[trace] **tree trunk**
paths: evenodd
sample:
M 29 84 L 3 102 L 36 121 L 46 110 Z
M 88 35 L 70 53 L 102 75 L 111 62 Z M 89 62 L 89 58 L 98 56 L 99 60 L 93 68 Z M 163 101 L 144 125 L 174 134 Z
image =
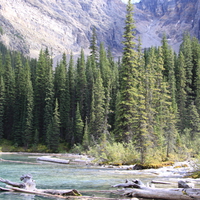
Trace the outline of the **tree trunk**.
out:
M 52 196 L 61 198 L 62 196 L 63 198 L 66 196 L 79 196 L 81 195 L 78 191 L 73 189 L 69 190 L 52 190 L 44 189 L 46 190 L 41 189 L 37 189 L 35 183 L 35 181 L 33 180 L 31 175 L 25 175 L 21 176 L 20 180 L 24 182 L 22 183 L 18 183 L 9 181 L 2 178 L 0 178 L 0 182 L 2 182 L 8 185 L 7 187 L 10 189 L 2 188 L 0 188 L 0 191 L 14 191 L 23 192 L 27 193 L 40 195 L 45 196 Z
M 61 159 L 49 157 L 43 156 L 45 157 L 38 157 L 37 160 L 39 161 L 52 162 L 62 164 L 68 164 L 71 162 L 68 160 Z
M 200 189 L 196 189 L 188 188 L 188 185 L 186 184 L 181 183 L 181 187 L 183 188 L 171 188 L 167 189 L 163 188 L 154 188 L 146 187 L 141 181 L 137 180 L 134 180 L 130 181 L 126 181 L 126 183 L 115 185 L 112 187 L 121 187 L 126 188 L 122 190 L 118 190 L 118 193 L 125 196 L 132 197 L 142 198 L 153 199 L 173 200 L 178 200 L 176 199 L 183 200 L 199 200 L 200 198 Z

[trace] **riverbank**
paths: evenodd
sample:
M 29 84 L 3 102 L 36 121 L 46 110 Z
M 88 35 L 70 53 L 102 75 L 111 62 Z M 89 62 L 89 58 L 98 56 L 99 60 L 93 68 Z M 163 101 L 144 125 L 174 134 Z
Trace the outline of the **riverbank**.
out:
M 19 152 L 0 152 L 0 155 L 7 155 L 11 154 L 16 155 L 26 155 L 33 158 L 34 156 L 36 159 L 43 156 L 45 157 L 56 158 L 70 161 L 70 163 L 79 163 L 85 165 L 95 166 L 101 168 L 113 169 L 120 170 L 129 170 L 134 171 L 138 173 L 154 174 L 158 176 L 167 177 L 167 176 L 174 177 L 183 177 L 187 176 L 192 173 L 190 172 L 196 171 L 199 167 L 197 161 L 193 160 L 190 160 L 182 162 L 176 162 L 169 166 L 166 166 L 154 169 L 155 168 L 145 169 L 137 168 L 137 165 L 123 165 L 119 166 L 109 165 L 98 165 L 100 164 L 94 162 L 94 158 L 91 157 L 87 155 L 83 155 L 68 153 L 39 153 Z

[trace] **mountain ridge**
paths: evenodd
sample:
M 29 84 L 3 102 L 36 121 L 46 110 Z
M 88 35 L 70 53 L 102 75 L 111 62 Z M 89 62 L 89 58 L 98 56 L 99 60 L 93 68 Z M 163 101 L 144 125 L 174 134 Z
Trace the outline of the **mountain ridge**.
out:
M 119 0 L 85 0 L 84 2 L 80 0 L 54 0 L 50 1 L 46 0 L 2 0 L 0 3 L 0 25 L 3 30 L 0 40 L 9 47 L 14 50 L 19 50 L 25 54 L 34 57 L 38 56 L 40 49 L 47 47 L 52 50 L 54 57 L 65 52 L 70 55 L 71 51 L 75 54 L 79 54 L 82 47 L 89 54 L 90 39 L 92 32 L 92 28 L 95 27 L 97 31 L 98 41 L 104 42 L 105 46 L 111 48 L 116 56 L 121 54 L 123 47 L 121 43 L 122 39 L 124 23 L 126 12 L 126 5 Z M 134 15 L 136 26 L 136 30 L 137 36 L 140 35 L 142 41 L 143 47 L 158 46 L 164 33 L 165 33 L 172 47 L 177 50 L 182 40 L 183 34 L 186 30 L 193 36 L 200 38 L 200 33 L 199 29 L 200 23 L 200 0 L 195 0 L 192 2 L 188 0 L 141 0 L 141 2 L 135 4 Z

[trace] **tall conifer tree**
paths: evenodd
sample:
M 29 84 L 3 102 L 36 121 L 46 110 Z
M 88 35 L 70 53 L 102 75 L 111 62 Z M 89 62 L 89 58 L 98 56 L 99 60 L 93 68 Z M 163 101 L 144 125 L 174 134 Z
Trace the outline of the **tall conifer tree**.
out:
M 3 75 L 5 87 L 5 103 L 4 122 L 4 130 L 5 138 L 8 139 L 12 139 L 13 133 L 13 124 L 14 118 L 13 120 L 14 104 L 14 91 L 15 85 L 14 72 L 11 65 L 11 59 L 10 52 L 7 52 L 5 60 L 5 69 Z
M 2 75 L 0 77 L 0 140 L 3 138 L 4 134 L 4 127 L 3 129 L 4 125 L 3 127 L 4 123 L 4 112 L 5 96 L 5 87 Z
M 120 91 L 121 101 L 118 105 L 117 110 L 118 110 L 116 118 L 115 134 L 118 141 L 123 141 L 128 142 L 133 139 L 134 135 L 134 130 L 136 121 L 138 120 L 137 107 L 138 90 L 137 89 L 138 80 L 137 61 L 137 54 L 134 49 L 136 46 L 134 41 L 134 30 L 135 26 L 133 16 L 133 5 L 131 4 L 131 0 L 129 0 L 127 6 L 127 12 L 125 24 L 124 38 L 123 45 L 124 43 L 123 55 L 120 79 Z

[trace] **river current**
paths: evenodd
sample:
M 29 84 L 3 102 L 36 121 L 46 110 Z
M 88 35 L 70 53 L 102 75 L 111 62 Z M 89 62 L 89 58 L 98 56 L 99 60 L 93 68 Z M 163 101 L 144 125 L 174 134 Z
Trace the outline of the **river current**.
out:
M 23 163 L 19 163 L 0 161 L 0 177 L 15 182 L 20 182 L 20 176 L 24 174 L 31 174 L 36 183 L 36 187 L 39 189 L 75 189 L 79 191 L 82 195 L 94 195 L 98 197 L 108 197 L 117 199 L 121 199 L 122 197 L 111 194 L 104 194 L 92 192 L 92 191 L 107 190 L 114 190 L 111 186 L 116 184 L 123 183 L 127 179 L 139 179 L 145 183 L 151 182 L 151 180 L 176 181 L 181 175 L 174 176 L 164 175 L 158 176 L 158 174 L 151 171 L 147 171 L 143 170 L 139 171 L 132 170 L 111 168 L 97 167 L 90 165 L 78 164 L 59 164 L 44 162 L 39 162 L 36 160 L 38 156 L 33 154 L 29 155 L 17 154 L 0 154 L 0 158 L 6 160 L 29 162 L 32 164 Z M 0 192 L 0 200 L 40 200 L 51 199 L 48 197 L 43 197 L 35 195 L 18 193 Z M 0 187 L 5 187 L 5 184 L 0 182 Z

